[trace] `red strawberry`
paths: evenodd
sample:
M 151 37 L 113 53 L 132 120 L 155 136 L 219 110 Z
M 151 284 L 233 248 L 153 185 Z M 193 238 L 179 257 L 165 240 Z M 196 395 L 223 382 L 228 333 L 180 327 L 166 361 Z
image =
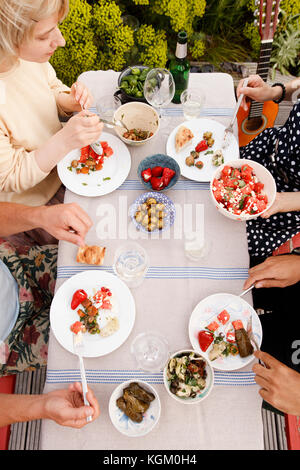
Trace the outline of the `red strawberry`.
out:
M 162 176 L 164 168 L 160 166 L 157 166 L 152 168 L 152 176 L 157 177 L 158 177 Z
M 150 180 L 151 184 L 153 190 L 159 191 L 159 190 L 163 189 L 164 185 L 164 182 L 162 177 L 154 177 L 152 176 Z
M 166 166 L 163 170 L 162 178 L 164 183 L 165 188 L 167 186 L 168 186 L 171 180 L 174 176 L 176 172 L 173 170 L 167 167 Z
M 145 182 L 147 182 L 151 179 L 152 175 L 151 168 L 149 168 L 141 172 L 141 175 Z

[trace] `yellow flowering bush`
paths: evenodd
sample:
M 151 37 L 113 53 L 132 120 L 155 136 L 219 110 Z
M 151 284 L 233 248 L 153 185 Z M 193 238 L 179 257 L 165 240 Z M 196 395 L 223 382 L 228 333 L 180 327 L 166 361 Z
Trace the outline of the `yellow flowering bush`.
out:
M 84 0 L 70 0 L 70 6 L 68 15 L 64 22 L 60 25 L 60 29 L 67 43 L 64 48 L 58 48 L 51 60 L 51 62 L 61 80 L 69 86 L 76 80 L 79 74 L 86 70 L 93 69 L 97 55 L 97 48 L 94 42 L 94 33 L 91 26 L 92 14 L 92 7 Z
M 166 37 L 166 33 L 162 30 L 156 30 L 150 25 L 141 25 L 136 35 L 137 39 L 137 44 L 139 52 L 138 61 L 143 64 L 147 65 L 151 67 L 165 67 L 167 60 L 167 55 L 168 47 Z

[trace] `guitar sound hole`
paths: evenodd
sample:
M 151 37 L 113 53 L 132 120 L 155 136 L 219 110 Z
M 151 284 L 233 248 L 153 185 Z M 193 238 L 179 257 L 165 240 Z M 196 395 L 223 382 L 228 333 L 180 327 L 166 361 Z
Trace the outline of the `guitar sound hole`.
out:
M 245 124 L 247 130 L 250 131 L 255 131 L 259 130 L 262 126 L 263 124 L 263 120 L 261 116 L 259 117 L 252 118 L 247 120 Z
M 261 116 L 257 117 L 248 119 L 244 119 L 244 120 L 241 125 L 242 132 L 245 134 L 250 135 L 256 135 L 262 131 L 266 127 L 267 123 L 267 119 L 265 115 L 264 114 Z

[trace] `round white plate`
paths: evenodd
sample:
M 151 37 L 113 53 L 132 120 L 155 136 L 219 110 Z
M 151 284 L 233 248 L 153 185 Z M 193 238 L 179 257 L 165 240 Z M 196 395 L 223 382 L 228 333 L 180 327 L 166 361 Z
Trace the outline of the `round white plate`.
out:
M 113 335 L 106 337 L 102 337 L 98 334 L 94 335 L 87 333 L 83 334 L 85 353 L 84 351 L 83 357 L 96 357 L 108 354 L 116 349 L 124 343 L 128 337 L 133 327 L 135 319 L 135 303 L 132 295 L 129 289 L 124 282 L 114 275 L 105 271 L 95 270 L 89 270 L 77 274 L 65 281 L 56 293 L 52 302 L 50 312 L 50 324 L 56 338 L 61 345 L 70 352 L 74 354 L 73 345 L 73 334 L 69 328 L 74 322 L 80 320 L 76 310 L 71 310 L 71 302 L 74 292 L 79 289 L 84 289 L 89 296 L 102 287 L 106 287 L 110 289 L 113 297 L 115 297 L 118 305 L 116 315 L 119 320 L 119 328 Z
M 230 316 L 228 323 L 223 326 L 222 323 L 216 333 L 224 332 L 228 326 L 232 321 L 241 320 L 246 331 L 247 329 L 247 320 L 252 314 L 252 329 L 257 342 L 260 347 L 262 340 L 262 327 L 258 316 L 254 309 L 245 300 L 238 296 L 231 294 L 223 293 L 219 293 L 207 297 L 200 301 L 193 311 L 190 318 L 189 325 L 189 336 L 193 349 L 201 354 L 209 361 L 209 353 L 212 348 L 211 344 L 205 353 L 202 351 L 199 345 L 198 338 L 199 331 L 202 330 L 214 320 L 219 321 L 215 318 L 222 310 L 226 309 Z M 220 370 L 227 371 L 239 369 L 253 361 L 254 355 L 243 358 L 239 355 L 234 356 L 230 355 L 226 357 L 222 356 L 210 362 L 213 368 Z
M 225 129 L 225 126 L 216 121 L 210 119 L 200 118 L 186 121 L 176 127 L 169 136 L 166 147 L 166 154 L 176 160 L 180 167 L 181 175 L 187 178 L 195 181 L 204 182 L 210 181 L 217 168 L 212 163 L 212 154 L 204 155 L 206 151 L 214 150 L 215 151 L 221 148 Z M 186 165 L 185 160 L 189 155 L 191 150 L 195 150 L 196 145 L 203 139 L 203 133 L 208 131 L 213 133 L 214 145 L 201 153 L 197 161 L 201 160 L 204 164 L 203 168 L 200 170 L 194 166 L 190 167 Z M 190 129 L 193 133 L 194 137 L 188 146 L 187 146 L 179 152 L 176 152 L 175 145 L 175 137 L 178 130 L 182 125 Z M 232 135 L 230 138 L 229 145 L 223 150 L 224 162 L 240 158 L 239 157 L 239 147 L 236 138 Z
M 107 194 L 115 190 L 124 182 L 128 175 L 131 167 L 131 158 L 130 153 L 126 145 L 118 138 L 111 134 L 103 132 L 100 137 L 100 141 L 107 141 L 109 146 L 113 149 L 113 155 L 104 159 L 103 169 L 99 171 L 90 172 L 90 174 L 77 174 L 75 170 L 68 169 L 74 159 L 79 160 L 81 152 L 80 148 L 70 151 L 58 164 L 57 167 L 59 177 L 63 184 L 71 191 L 82 196 L 94 197 Z M 111 178 L 106 180 L 105 178 Z
M 111 396 L 109 403 L 109 414 L 112 422 L 116 429 L 123 434 L 129 437 L 138 437 L 146 435 L 152 430 L 159 420 L 161 411 L 161 405 L 158 393 L 156 391 L 151 385 L 143 381 L 133 379 L 129 381 L 122 383 L 116 387 Z M 123 389 L 129 386 L 133 382 L 137 382 L 141 387 L 155 395 L 155 399 L 150 404 L 148 410 L 144 413 L 142 422 L 140 423 L 135 422 L 128 418 L 122 410 L 120 410 L 116 404 L 116 400 L 123 395 Z

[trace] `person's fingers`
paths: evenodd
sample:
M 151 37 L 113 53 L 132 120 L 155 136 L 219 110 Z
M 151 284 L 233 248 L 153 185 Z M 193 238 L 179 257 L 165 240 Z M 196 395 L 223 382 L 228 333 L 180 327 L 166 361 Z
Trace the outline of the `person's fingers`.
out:
M 66 229 L 59 229 L 61 230 L 57 230 L 56 235 L 57 239 L 60 240 L 66 241 L 76 245 L 80 247 L 85 245 L 84 238 L 79 234 L 73 232 Z
M 101 123 L 98 116 L 88 110 L 84 110 L 80 112 L 73 118 L 80 119 L 80 124 L 85 127 L 90 128 L 97 126 L 101 129 L 102 129 L 103 125 L 102 121 Z
M 270 385 L 268 381 L 266 379 L 256 375 L 254 379 L 257 384 L 263 389 L 265 390 L 269 390 L 270 389 Z
M 270 380 L 271 372 L 271 371 L 269 367 L 265 367 L 259 363 L 255 363 L 252 368 L 252 370 L 256 375 L 261 377 L 265 379 L 266 380 Z
M 264 279 L 256 283 L 255 287 L 258 288 L 269 288 L 276 287 L 281 288 L 286 287 L 286 282 L 285 284 L 284 280 L 274 279 Z
M 272 368 L 276 367 L 281 364 L 279 361 L 269 354 L 263 351 L 259 350 L 258 350 L 254 352 L 254 356 L 258 359 L 262 361 L 267 367 Z
M 100 414 L 100 409 L 99 404 L 94 393 L 92 389 L 88 386 L 88 391 L 86 397 L 90 405 L 93 409 L 94 411 L 92 417 L 93 420 L 97 418 Z M 78 382 L 75 382 L 69 386 L 69 391 L 79 393 L 82 397 L 83 392 L 82 388 L 82 384 Z
M 78 204 L 74 203 L 73 205 L 73 209 L 78 218 L 83 222 L 86 227 L 86 231 L 87 231 L 92 227 L 93 223 L 90 217 L 89 216 Z
M 93 391 L 89 388 L 86 396 L 89 403 L 93 408 L 94 409 L 94 413 L 92 418 L 95 419 L 100 415 L 100 407 L 97 399 Z
M 270 390 L 266 390 L 263 388 L 259 390 L 259 393 L 260 395 L 263 399 L 265 401 L 272 405 L 273 404 L 271 399 L 271 395 L 269 391 Z
M 86 424 L 86 418 L 90 416 L 93 417 L 94 413 L 94 409 L 90 406 L 85 405 L 77 408 L 71 407 L 66 407 L 63 412 L 62 418 L 66 424 L 67 422 L 71 423 L 74 422 L 74 426 L 81 426 L 85 424 Z

